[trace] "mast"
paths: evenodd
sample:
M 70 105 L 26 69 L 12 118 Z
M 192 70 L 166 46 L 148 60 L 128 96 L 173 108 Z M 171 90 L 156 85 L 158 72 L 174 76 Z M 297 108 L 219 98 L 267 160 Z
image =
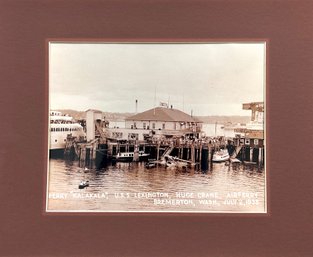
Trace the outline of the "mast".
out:
M 156 87 L 155 85 L 154 99 L 154 114 L 155 116 L 156 102 Z

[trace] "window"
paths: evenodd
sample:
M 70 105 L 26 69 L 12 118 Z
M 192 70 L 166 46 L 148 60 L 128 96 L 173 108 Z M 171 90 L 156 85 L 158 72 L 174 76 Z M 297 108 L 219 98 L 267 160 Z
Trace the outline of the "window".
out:
M 152 123 L 152 129 L 155 129 L 155 123 Z
M 165 129 L 165 123 L 162 124 L 162 129 Z
M 138 136 L 139 137 L 137 133 L 129 133 L 128 135 L 128 139 L 131 140 L 138 140 Z
M 146 123 L 143 123 L 143 129 L 146 129 Z
M 254 145 L 258 145 L 259 144 L 259 140 L 258 139 L 254 139 Z
M 121 132 L 112 132 L 112 137 L 115 138 L 122 138 L 123 137 L 123 133 Z
M 134 126 L 135 130 L 137 127 L 136 126 L 136 122 L 134 122 Z
M 250 139 L 245 138 L 247 139 L 245 139 L 245 144 L 248 145 L 250 145 Z
M 174 130 L 176 130 L 176 122 L 174 122 Z

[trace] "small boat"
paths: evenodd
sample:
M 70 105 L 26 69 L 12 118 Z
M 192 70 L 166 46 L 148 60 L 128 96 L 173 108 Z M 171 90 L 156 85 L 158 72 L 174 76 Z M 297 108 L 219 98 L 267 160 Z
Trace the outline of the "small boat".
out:
M 227 149 L 220 149 L 220 150 L 214 153 L 213 156 L 212 161 L 215 162 L 223 162 L 229 160 L 230 158 L 229 154 Z
M 149 169 L 150 168 L 154 168 L 158 165 L 157 164 L 156 162 L 147 162 L 145 165 L 145 167 Z
M 89 186 L 89 181 L 81 181 L 78 187 L 80 189 L 82 189 Z
M 135 153 L 136 152 L 124 152 L 122 153 L 118 153 L 116 156 L 116 161 L 119 161 L 124 162 L 122 161 L 128 162 L 126 161 L 130 162 L 133 161 Z M 139 151 L 138 153 L 139 161 L 147 160 L 149 156 L 149 154 L 148 153 L 144 153 L 144 151 Z
M 193 167 L 195 164 L 190 161 L 184 160 L 177 157 L 174 157 L 169 155 L 165 155 L 164 158 L 166 166 L 166 167 L 173 168 L 180 168 L 184 169 Z

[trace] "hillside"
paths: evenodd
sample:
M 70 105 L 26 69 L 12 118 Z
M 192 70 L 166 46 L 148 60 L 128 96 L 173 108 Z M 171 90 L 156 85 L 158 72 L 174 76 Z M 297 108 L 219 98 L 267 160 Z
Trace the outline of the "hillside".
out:
M 216 123 L 220 124 L 235 123 L 247 123 L 251 120 L 249 116 L 196 116 L 196 118 L 205 123 Z M 107 120 L 112 121 L 122 121 L 126 118 L 132 115 L 134 115 L 134 113 L 119 113 L 103 112 L 103 114 Z M 60 111 L 64 114 L 68 114 L 78 120 L 87 118 L 86 117 L 86 115 L 84 111 L 77 111 L 69 109 L 61 109 L 57 110 Z
M 130 116 L 135 114 L 133 113 L 119 113 L 103 112 L 104 117 L 108 120 L 121 121 L 126 120 L 124 119 Z M 78 120 L 87 118 L 86 117 L 86 115 L 85 111 L 77 111 L 69 109 L 60 109 L 56 110 L 59 111 L 63 113 L 63 114 L 67 114 Z

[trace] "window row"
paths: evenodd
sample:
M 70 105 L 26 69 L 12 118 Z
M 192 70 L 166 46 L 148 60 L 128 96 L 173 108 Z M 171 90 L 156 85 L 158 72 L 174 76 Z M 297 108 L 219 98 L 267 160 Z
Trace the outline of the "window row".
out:
M 51 120 L 50 123 L 53 124 L 72 124 L 73 122 L 72 121 L 62 120 Z
M 168 123 L 168 125 L 167 125 L 164 123 L 162 123 L 160 128 L 158 129 L 162 129 L 164 130 L 167 126 L 170 130 L 172 128 L 175 130 L 180 129 L 190 129 L 198 127 L 200 127 L 200 125 L 190 123 L 186 123 L 182 122 L 180 123 L 174 122 L 172 123 Z M 150 128 L 149 123 L 143 122 L 142 124 L 142 128 L 145 129 L 156 129 L 156 123 L 150 123 L 151 127 Z M 130 125 L 131 129 L 138 129 L 137 124 L 135 121 L 134 123 Z M 140 125 L 139 123 L 139 129 L 140 127 L 141 123 Z
M 64 132 L 69 131 L 82 131 L 82 128 L 51 128 L 51 132 L 62 132 L 66 131 Z

